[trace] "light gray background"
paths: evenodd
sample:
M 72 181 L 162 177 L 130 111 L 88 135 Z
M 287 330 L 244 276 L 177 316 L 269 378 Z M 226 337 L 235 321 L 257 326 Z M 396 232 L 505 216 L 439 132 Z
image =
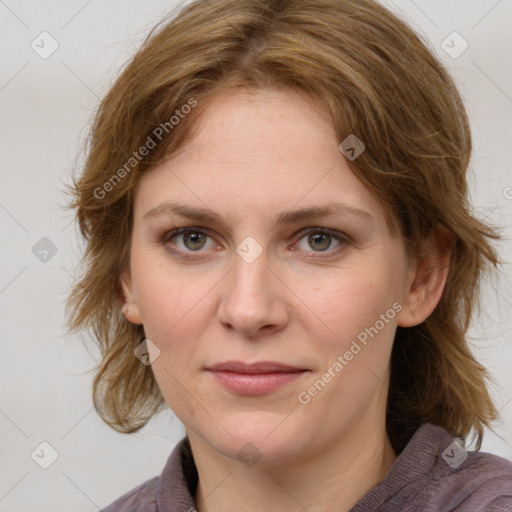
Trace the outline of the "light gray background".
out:
M 119 435 L 103 424 L 92 409 L 90 372 L 96 353 L 86 339 L 65 336 L 63 303 L 72 281 L 81 249 L 70 214 L 61 207 L 67 200 L 62 191 L 86 133 L 86 124 L 123 63 L 131 56 L 151 27 L 175 4 L 171 1 L 101 1 L 0 0 L 0 105 L 1 175 L 0 200 L 1 247 L 0 300 L 1 324 L 0 391 L 0 512 L 94 511 L 150 477 L 159 474 L 173 446 L 184 435 L 182 424 L 167 411 L 156 418 L 142 432 L 131 436 Z M 512 0 L 389 0 L 385 3 L 401 12 L 422 33 L 454 75 L 467 104 L 472 123 L 476 149 L 473 157 L 472 198 L 479 216 L 503 226 L 506 238 L 512 236 L 512 176 L 511 172 L 512 110 L 510 67 L 512 60 Z M 512 343 L 511 244 L 506 240 L 499 249 L 506 264 L 497 280 L 486 287 L 486 314 L 472 329 L 472 343 L 480 359 L 490 369 L 494 382 L 492 389 L 502 419 L 485 438 L 483 449 L 512 459 Z M 39 467 L 30 456 L 42 441 L 48 441 L 58 453 L 57 461 L 46 470 Z M 442 42 L 455 30 L 469 43 L 469 48 L 455 60 L 442 49 Z M 50 33 L 60 47 L 44 60 L 30 46 L 44 30 Z M 31 250 L 42 237 L 48 237 L 58 250 L 45 264 Z M 460 49 L 453 37 L 446 43 Z

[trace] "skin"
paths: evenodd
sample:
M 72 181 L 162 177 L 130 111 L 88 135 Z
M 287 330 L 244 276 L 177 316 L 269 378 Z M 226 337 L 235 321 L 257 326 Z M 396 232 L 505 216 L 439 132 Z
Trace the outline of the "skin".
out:
M 144 325 L 146 335 L 161 351 L 151 366 L 168 405 L 185 425 L 200 478 L 196 498 L 198 511 L 348 510 L 370 489 L 383 480 L 396 458 L 386 433 L 385 416 L 390 354 L 396 327 L 418 325 L 430 315 L 441 297 L 449 259 L 448 237 L 441 232 L 432 239 L 421 260 L 407 256 L 401 237 L 392 234 L 384 219 L 382 207 L 349 168 L 329 120 L 328 112 L 311 98 L 292 91 L 245 91 L 214 96 L 189 141 L 163 164 L 149 171 L 140 181 L 134 198 L 134 219 L 130 267 L 123 272 L 124 314 L 129 322 Z M 204 367 L 228 360 L 277 361 L 309 370 L 296 380 L 263 396 L 242 396 L 225 389 Z M 365 329 L 374 325 L 396 303 L 402 308 L 306 405 L 298 402 L 298 394 L 309 389 Z M 281 212 L 325 205 L 333 200 L 368 214 L 342 213 L 281 224 L 276 223 Z M 160 205 L 170 202 L 215 211 L 222 221 L 190 219 L 163 209 Z M 199 248 L 179 234 L 173 238 L 168 233 L 181 226 L 206 229 Z M 235 250 L 250 235 L 263 251 L 249 264 Z M 341 237 L 315 239 L 310 243 L 305 228 L 328 228 Z M 246 464 L 236 453 L 249 443 L 257 464 Z

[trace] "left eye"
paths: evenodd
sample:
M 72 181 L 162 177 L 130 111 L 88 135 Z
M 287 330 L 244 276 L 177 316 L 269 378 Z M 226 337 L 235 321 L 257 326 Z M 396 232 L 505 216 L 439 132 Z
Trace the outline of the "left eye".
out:
M 312 248 L 314 252 L 324 252 L 328 250 L 337 248 L 341 245 L 343 241 L 341 237 L 321 229 L 312 230 L 300 239 L 298 245 L 303 250 L 310 251 Z M 306 245 L 309 247 L 304 247 L 304 241 Z

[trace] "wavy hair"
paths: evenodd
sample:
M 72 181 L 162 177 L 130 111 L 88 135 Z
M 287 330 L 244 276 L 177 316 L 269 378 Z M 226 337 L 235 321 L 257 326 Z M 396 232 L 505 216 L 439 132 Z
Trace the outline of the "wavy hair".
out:
M 142 428 L 164 403 L 150 366 L 143 366 L 133 353 L 144 337 L 143 327 L 129 324 L 121 314 L 120 274 L 128 266 L 134 190 L 142 174 L 170 156 L 188 137 L 212 96 L 240 88 L 277 88 L 303 91 L 327 106 L 339 141 L 354 133 L 367 147 L 350 168 L 383 205 L 388 219 L 396 218 L 408 251 L 415 251 L 440 225 L 451 231 L 455 241 L 446 284 L 441 300 L 431 316 L 418 326 L 397 329 L 393 348 L 387 410 L 387 431 L 395 450 L 399 453 L 419 424 L 430 421 L 463 438 L 473 432 L 480 448 L 484 427 L 498 416 L 486 388 L 486 371 L 472 355 L 465 335 L 479 303 L 479 288 L 483 273 L 497 266 L 498 258 L 492 242 L 500 238 L 496 230 L 475 217 L 469 201 L 466 175 L 471 153 L 471 137 L 467 116 L 459 94 L 447 71 L 416 33 L 388 9 L 371 0 L 196 0 L 157 24 L 115 81 L 96 112 L 85 148 L 86 160 L 70 187 L 80 231 L 86 242 L 81 275 L 68 298 L 69 331 L 90 330 L 103 355 L 93 381 L 93 402 L 103 420 L 118 432 L 130 433 Z

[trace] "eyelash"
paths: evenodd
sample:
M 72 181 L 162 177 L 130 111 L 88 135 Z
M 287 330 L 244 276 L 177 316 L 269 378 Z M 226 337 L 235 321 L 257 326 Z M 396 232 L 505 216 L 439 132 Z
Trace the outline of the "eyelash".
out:
M 314 254 L 313 258 L 324 258 L 336 255 L 347 245 L 353 244 L 352 240 L 349 236 L 337 231 L 326 228 L 316 227 L 310 227 L 300 231 L 298 235 L 300 235 L 295 244 L 304 238 L 312 234 L 322 234 L 331 236 L 334 240 L 338 241 L 340 245 L 333 249 L 328 249 L 324 251 L 310 251 L 310 254 Z M 212 239 L 213 238 L 208 231 L 202 228 L 192 227 L 185 227 L 171 230 L 164 233 L 160 240 L 161 244 L 168 247 L 174 253 L 187 258 L 194 257 L 199 258 L 204 256 L 201 249 L 196 251 L 177 249 L 169 247 L 169 242 L 179 235 L 187 234 L 191 233 L 196 234 L 201 234 Z

